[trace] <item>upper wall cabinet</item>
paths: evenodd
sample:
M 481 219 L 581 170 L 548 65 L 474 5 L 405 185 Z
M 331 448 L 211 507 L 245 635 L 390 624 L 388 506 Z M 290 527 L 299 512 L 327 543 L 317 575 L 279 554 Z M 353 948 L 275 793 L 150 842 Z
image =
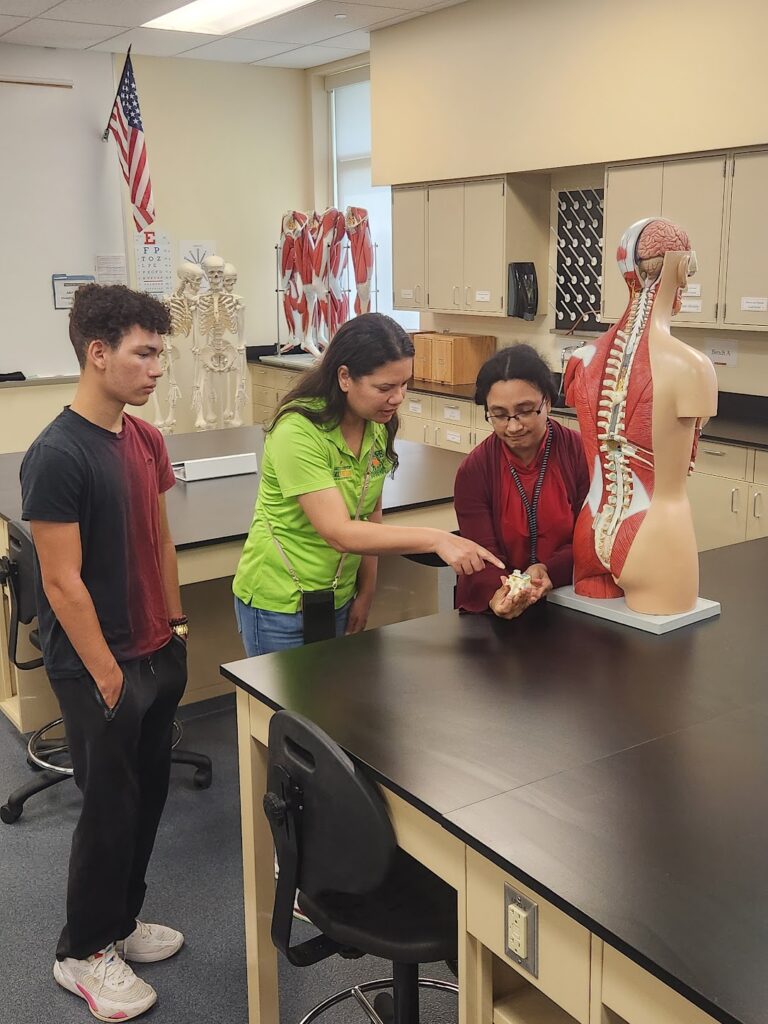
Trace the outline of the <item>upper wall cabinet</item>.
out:
M 765 252 L 768 235 L 768 152 L 735 153 L 731 186 L 730 219 L 727 250 L 724 321 L 729 326 L 768 327 L 768 263 Z
M 393 216 L 393 306 L 397 308 L 505 316 L 507 302 L 507 264 L 512 261 L 534 261 L 539 277 L 539 312 L 546 312 L 549 194 L 548 176 L 512 176 L 474 181 L 439 183 L 427 186 L 396 188 L 392 190 Z M 426 268 L 426 308 L 420 301 L 419 274 Z
M 393 305 L 394 309 L 423 310 L 427 308 L 426 266 L 427 192 L 425 187 L 392 189 L 392 243 L 393 265 Z
M 618 320 L 626 308 L 628 293 L 615 259 L 616 248 L 624 230 L 637 220 L 648 217 L 663 217 L 681 225 L 688 233 L 697 256 L 698 272 L 690 280 L 682 309 L 674 321 L 681 326 L 717 326 L 718 320 L 727 158 L 723 153 L 695 158 L 609 167 L 606 172 L 603 259 L 603 279 L 602 302 L 603 320 Z

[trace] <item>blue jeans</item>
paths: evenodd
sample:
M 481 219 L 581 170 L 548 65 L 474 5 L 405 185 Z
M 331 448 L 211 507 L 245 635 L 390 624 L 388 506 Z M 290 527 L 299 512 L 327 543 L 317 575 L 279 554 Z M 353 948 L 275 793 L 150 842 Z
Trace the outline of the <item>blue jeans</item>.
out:
M 250 657 L 303 646 L 303 613 L 282 613 L 255 608 L 234 597 L 236 619 L 246 653 Z M 351 600 L 342 607 L 336 610 L 336 637 L 343 636 L 346 630 Z

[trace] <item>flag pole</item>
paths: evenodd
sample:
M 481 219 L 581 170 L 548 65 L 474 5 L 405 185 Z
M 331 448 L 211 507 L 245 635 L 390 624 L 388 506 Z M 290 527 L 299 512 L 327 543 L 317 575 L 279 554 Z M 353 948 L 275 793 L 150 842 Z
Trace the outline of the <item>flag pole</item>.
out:
M 126 57 L 120 79 L 113 103 L 111 107 L 108 122 L 102 136 L 102 141 L 107 141 L 109 136 L 109 126 L 114 108 L 116 104 L 126 71 L 126 68 L 130 59 L 132 44 L 130 44 L 126 53 Z

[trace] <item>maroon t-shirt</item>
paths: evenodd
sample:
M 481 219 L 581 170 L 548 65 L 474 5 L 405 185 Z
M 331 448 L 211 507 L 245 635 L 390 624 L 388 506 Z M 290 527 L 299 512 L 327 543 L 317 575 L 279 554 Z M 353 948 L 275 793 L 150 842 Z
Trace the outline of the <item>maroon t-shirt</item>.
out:
M 175 480 L 163 437 L 153 425 L 124 413 L 122 430 L 118 434 L 102 428 L 67 408 L 39 435 L 25 455 L 21 469 L 24 520 L 79 524 L 82 552 L 81 577 L 90 594 L 107 644 L 119 663 L 152 653 L 169 642 L 170 636 L 161 569 L 159 496 L 174 485 Z M 43 590 L 38 566 L 36 571 L 38 622 L 46 670 L 51 677 L 70 677 L 82 674 L 85 668 L 52 611 Z

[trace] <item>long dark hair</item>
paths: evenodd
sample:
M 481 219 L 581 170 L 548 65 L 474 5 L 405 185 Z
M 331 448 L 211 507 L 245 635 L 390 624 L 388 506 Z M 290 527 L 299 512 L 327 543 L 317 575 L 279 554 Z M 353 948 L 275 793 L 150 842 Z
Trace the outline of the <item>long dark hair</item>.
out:
M 280 402 L 273 418 L 266 429 L 270 432 L 284 415 L 293 412 L 299 413 L 318 426 L 333 427 L 340 423 L 347 406 L 347 399 L 338 382 L 338 370 L 345 365 L 353 381 L 370 374 L 385 364 L 407 358 L 412 358 L 415 350 L 411 339 L 402 327 L 390 317 L 377 313 L 367 313 L 357 316 L 340 327 L 317 366 L 302 375 L 298 383 Z M 386 425 L 387 437 L 386 455 L 395 469 L 399 460 L 394 450 L 394 440 L 399 425 L 396 413 Z M 319 409 L 308 408 L 298 401 L 310 398 L 324 399 L 324 405 Z

